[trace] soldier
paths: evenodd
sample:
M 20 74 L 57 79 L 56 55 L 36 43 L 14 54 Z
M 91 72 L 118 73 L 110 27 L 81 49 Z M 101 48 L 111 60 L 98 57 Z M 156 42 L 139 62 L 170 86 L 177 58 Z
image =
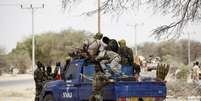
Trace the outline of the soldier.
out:
M 47 66 L 47 72 L 46 70 L 47 76 L 47 81 L 53 80 L 53 78 L 52 69 L 50 65 Z
M 48 77 L 44 64 L 41 63 L 43 76 L 42 75 L 43 79 L 44 84 L 48 79 Z
M 43 78 L 44 80 L 43 76 L 42 65 L 43 64 L 38 61 L 37 64 L 37 68 L 34 72 L 34 76 L 35 86 L 36 87 L 35 90 L 36 90 L 35 101 L 39 101 L 39 96 L 42 90 L 43 86 Z
M 127 47 L 126 45 L 126 41 L 125 40 L 121 40 L 118 42 L 120 46 L 118 52 L 118 53 L 121 57 L 121 64 L 125 65 L 126 64 L 132 65 L 133 63 L 133 53 L 132 49 Z
M 149 55 L 148 60 L 147 62 L 150 63 L 152 63 L 153 59 L 153 55 Z
M 65 64 L 63 70 L 64 71 L 66 71 L 67 70 L 71 60 L 71 58 L 72 57 L 69 56 L 65 57 Z
M 99 49 L 100 52 L 106 49 L 110 41 L 110 39 L 109 38 L 105 36 L 105 37 L 102 38 L 101 45 Z
M 103 72 L 100 65 L 98 64 L 96 64 L 95 67 L 95 73 L 92 84 L 92 94 L 89 99 L 89 101 L 103 101 L 103 88 L 107 85 L 115 82 L 114 81 L 113 79 L 108 79 Z
M 101 67 L 105 70 L 107 70 L 106 64 L 110 63 L 110 67 L 113 73 L 118 74 L 118 75 L 121 74 L 121 65 L 119 64 L 121 60 L 121 57 L 119 56 L 120 55 L 112 51 L 108 50 L 104 50 L 102 51 L 101 51 L 95 59 L 96 61 L 100 61 L 100 63 Z
M 199 80 L 199 63 L 200 62 L 196 61 L 194 67 L 193 65 L 193 70 L 192 68 L 193 72 L 192 74 L 193 76 L 193 80 L 195 81 Z
M 95 33 L 97 34 L 92 38 L 85 40 L 84 43 L 83 49 L 88 52 L 89 55 L 92 56 L 96 56 L 98 54 L 100 46 L 101 46 L 101 40 L 100 42 L 101 38 L 102 40 L 103 34 L 99 33 Z
M 65 64 L 61 74 L 63 80 L 64 79 L 65 81 L 65 76 L 66 70 L 67 70 L 71 60 L 71 57 L 67 56 L 65 59 Z

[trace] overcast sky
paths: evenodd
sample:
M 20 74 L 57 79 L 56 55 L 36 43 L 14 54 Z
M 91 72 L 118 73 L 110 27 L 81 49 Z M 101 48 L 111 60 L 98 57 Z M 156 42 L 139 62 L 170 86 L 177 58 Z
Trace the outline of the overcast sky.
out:
M 21 9 L 19 4 L 22 4 L 27 7 L 32 3 L 34 7 L 39 7 L 43 3 L 45 4 L 45 8 L 36 10 L 34 15 L 35 19 L 35 32 L 36 34 L 50 31 L 54 31 L 59 32 L 66 29 L 71 28 L 79 30 L 85 30 L 93 33 L 97 33 L 97 16 L 95 15 L 89 17 L 87 16 L 79 16 L 84 12 L 95 9 L 96 7 L 97 0 L 82 0 L 86 1 L 77 5 L 69 12 L 62 10 L 61 0 L 0 0 L 0 46 L 5 47 L 7 52 L 16 47 L 16 43 L 31 35 L 31 10 Z M 151 31 L 158 26 L 170 23 L 172 20 L 170 16 L 165 16 L 153 15 L 152 9 L 143 9 L 136 13 L 129 11 L 122 15 L 118 18 L 108 14 L 102 16 L 101 25 L 101 32 L 110 37 L 110 38 L 121 39 L 126 39 L 129 46 L 134 46 L 134 27 L 129 26 L 127 25 L 131 25 L 138 24 L 137 30 L 137 42 L 142 43 L 148 41 L 155 41 L 153 37 L 150 37 Z M 197 34 L 201 32 L 199 24 L 194 26 L 190 26 L 186 28 L 187 32 L 194 33 L 198 33 L 191 35 L 191 39 L 198 40 L 201 38 L 201 34 Z

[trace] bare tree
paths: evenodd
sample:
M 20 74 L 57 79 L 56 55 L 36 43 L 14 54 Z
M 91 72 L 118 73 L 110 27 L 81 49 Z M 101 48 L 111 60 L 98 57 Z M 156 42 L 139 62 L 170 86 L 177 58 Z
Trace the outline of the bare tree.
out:
M 129 9 L 139 8 L 140 4 L 142 4 L 141 0 L 101 0 L 101 8 L 100 6 L 101 12 L 102 14 L 111 13 L 109 14 L 113 13 L 119 15 L 121 15 L 125 11 Z M 81 1 L 80 2 L 84 0 L 63 0 L 62 2 L 64 10 L 65 9 L 67 9 L 72 8 L 73 4 L 73 3 L 77 2 Z M 93 9 L 95 10 L 85 12 L 82 14 L 89 16 L 94 14 L 98 12 L 98 9 Z
M 184 28 L 188 23 L 192 22 L 199 21 L 201 17 L 201 0 L 102 0 L 102 3 L 101 10 L 103 14 L 108 13 L 112 13 L 121 14 L 126 10 L 131 9 L 133 10 L 140 6 L 140 5 L 147 4 L 151 7 L 153 7 L 156 12 L 166 15 L 168 14 L 172 14 L 172 18 L 177 19 L 169 24 L 160 26 L 153 30 L 153 35 L 154 35 L 156 39 L 167 38 L 176 38 L 180 37 Z M 83 1 L 81 0 L 63 0 L 62 4 L 65 6 L 62 7 L 66 8 L 67 6 L 66 5 L 71 5 L 67 7 L 72 7 L 73 2 L 79 1 Z M 86 13 L 84 14 L 89 15 L 93 14 L 97 12 L 97 10 L 93 10 Z
M 201 0 L 148 0 L 148 3 L 153 5 L 153 6 L 155 9 L 163 14 L 165 14 L 172 13 L 172 17 L 177 19 L 168 25 L 164 25 L 159 27 L 154 30 L 154 34 L 155 34 L 157 38 L 165 37 L 166 38 L 172 37 L 176 38 L 180 36 L 181 35 L 185 25 L 186 25 L 191 22 L 199 21 L 201 16 Z

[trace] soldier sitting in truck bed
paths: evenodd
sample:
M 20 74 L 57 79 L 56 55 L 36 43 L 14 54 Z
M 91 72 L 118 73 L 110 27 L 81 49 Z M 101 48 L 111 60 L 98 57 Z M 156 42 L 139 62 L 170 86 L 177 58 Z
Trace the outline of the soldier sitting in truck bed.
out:
M 122 40 L 118 41 L 120 48 L 119 46 L 118 53 L 121 57 L 121 64 L 124 65 L 132 65 L 133 63 L 133 53 L 132 49 L 126 46 L 126 41 L 125 40 Z

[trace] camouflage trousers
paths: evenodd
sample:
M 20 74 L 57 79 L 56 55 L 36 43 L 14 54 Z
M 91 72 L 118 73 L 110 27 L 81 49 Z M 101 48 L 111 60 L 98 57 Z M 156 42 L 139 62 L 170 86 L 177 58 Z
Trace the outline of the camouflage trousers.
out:
M 42 90 L 42 88 L 40 87 L 36 87 L 35 91 L 36 90 L 35 96 L 35 100 L 33 101 L 39 101 L 39 97 Z
M 119 57 L 115 57 L 117 58 L 114 58 L 111 62 L 110 66 L 113 72 L 118 73 L 118 74 L 121 73 L 121 65 L 119 64 L 121 60 L 121 58 Z
M 113 59 L 110 63 L 110 70 L 108 71 L 111 71 L 116 74 L 120 74 L 121 72 L 121 64 L 119 64 L 121 60 L 121 58 L 119 57 L 117 57 Z M 100 63 L 101 66 L 104 70 L 107 70 L 108 69 L 106 65 L 108 62 L 108 60 L 102 60 Z M 106 73 L 107 75 L 107 72 L 105 71 Z M 111 74 L 110 73 L 110 75 L 111 75 Z
M 95 94 L 94 96 L 94 94 L 90 96 L 89 101 L 103 101 L 103 96 L 102 98 L 101 94 Z

